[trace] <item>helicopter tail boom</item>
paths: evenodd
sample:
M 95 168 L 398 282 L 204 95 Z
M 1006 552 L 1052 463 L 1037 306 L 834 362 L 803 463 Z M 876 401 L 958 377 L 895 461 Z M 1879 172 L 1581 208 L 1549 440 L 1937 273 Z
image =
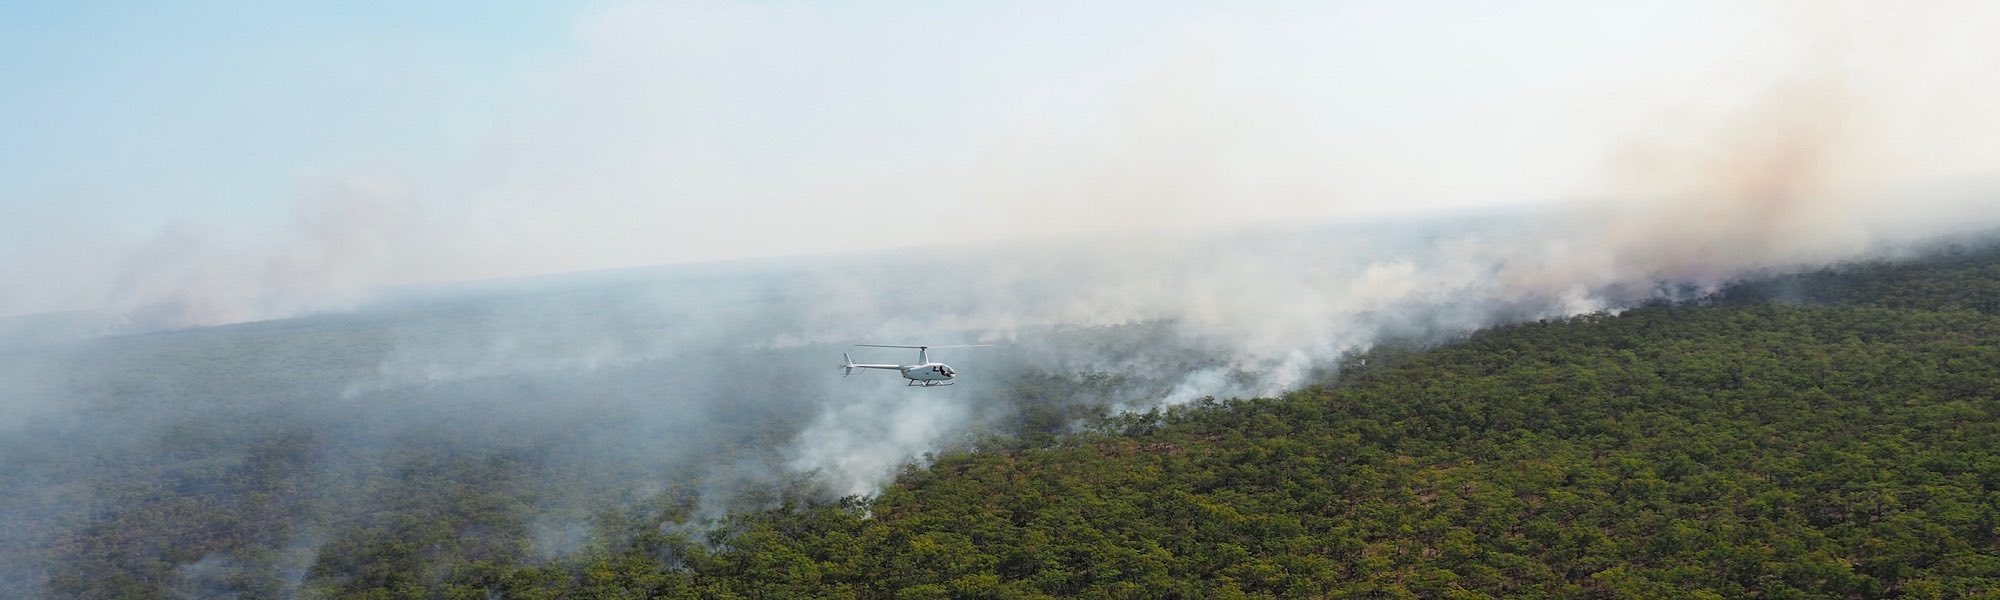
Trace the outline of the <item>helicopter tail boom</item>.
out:
M 851 375 L 855 369 L 894 369 L 899 370 L 903 367 L 899 365 L 887 364 L 858 364 L 853 362 L 847 353 L 843 353 L 844 364 L 839 365 L 843 370 L 844 375 Z

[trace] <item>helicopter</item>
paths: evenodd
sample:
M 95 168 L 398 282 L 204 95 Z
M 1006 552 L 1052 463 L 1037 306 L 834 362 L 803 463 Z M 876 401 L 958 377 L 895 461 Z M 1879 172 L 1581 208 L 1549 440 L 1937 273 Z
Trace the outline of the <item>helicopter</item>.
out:
M 858 347 L 903 348 L 917 349 L 919 353 L 917 364 L 908 365 L 886 364 L 856 364 L 847 354 L 843 353 L 844 362 L 841 366 L 844 370 L 844 376 L 852 374 L 855 369 L 892 369 L 900 371 L 902 376 L 908 380 L 906 386 L 928 387 L 953 385 L 952 379 L 958 373 L 945 363 L 929 361 L 928 350 L 934 348 L 953 348 L 988 347 L 992 344 L 948 345 L 893 345 L 857 344 Z

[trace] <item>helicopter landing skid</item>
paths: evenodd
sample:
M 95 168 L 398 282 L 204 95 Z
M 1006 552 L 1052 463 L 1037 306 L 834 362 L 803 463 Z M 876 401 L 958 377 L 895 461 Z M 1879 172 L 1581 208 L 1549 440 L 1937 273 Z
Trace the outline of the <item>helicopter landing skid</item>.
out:
M 928 387 L 947 386 L 954 385 L 954 382 L 949 382 L 929 380 L 923 381 L 911 380 L 906 383 L 906 387 Z

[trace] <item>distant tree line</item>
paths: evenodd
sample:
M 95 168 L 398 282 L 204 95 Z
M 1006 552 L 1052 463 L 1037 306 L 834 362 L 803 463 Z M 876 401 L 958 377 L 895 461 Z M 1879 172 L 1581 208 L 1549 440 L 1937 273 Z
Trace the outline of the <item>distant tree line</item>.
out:
M 312 431 L 267 440 L 239 461 L 178 463 L 180 490 L 134 485 L 109 501 L 144 506 L 62 538 L 50 591 L 65 597 L 174 598 L 225 590 L 245 598 L 437 599 L 636 598 L 1064 598 L 1071 597 L 1642 598 L 2000 598 L 2000 254 L 1970 249 L 1917 263 L 1856 265 L 1747 283 L 1702 301 L 1498 327 L 1441 348 L 1387 344 L 1359 356 L 1322 384 L 1273 398 L 1210 400 L 1145 413 L 1116 415 L 1062 398 L 1120 384 L 1112 374 L 1049 374 L 1014 382 L 1019 426 L 906 468 L 876 497 L 827 499 L 808 478 L 777 487 L 712 526 L 692 520 L 696 491 L 678 482 L 647 498 L 590 512 L 588 538 L 566 556 L 538 556 L 535 505 L 565 482 L 531 447 L 474 455 L 418 444 L 391 447 L 386 470 L 335 482 L 287 475 L 312 466 Z M 311 483 L 365 488 L 379 508 L 336 521 L 299 524 L 290 516 L 329 495 Z M 192 578 L 188 563 L 223 556 Z M 291 540 L 319 536 L 309 549 Z

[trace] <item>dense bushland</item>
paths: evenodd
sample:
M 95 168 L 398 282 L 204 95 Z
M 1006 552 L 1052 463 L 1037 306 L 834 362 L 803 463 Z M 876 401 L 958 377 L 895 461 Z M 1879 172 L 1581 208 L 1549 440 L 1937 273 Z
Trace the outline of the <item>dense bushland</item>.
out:
M 125 489 L 148 509 L 92 524 L 64 540 L 52 589 L 63 596 L 144 597 L 200 595 L 189 580 L 254 598 L 297 594 L 325 598 L 963 597 L 1720 597 L 2000 597 L 2000 256 L 1963 251 L 1924 263 L 1849 267 L 1746 284 L 1707 300 L 1495 328 L 1442 347 L 1385 346 L 1351 357 L 1333 380 L 1275 398 L 1209 400 L 1149 413 L 1116 415 L 1058 400 L 1064 389 L 1102 385 L 1116 374 L 1057 374 L 1016 383 L 1020 426 L 907 468 L 876 497 L 829 500 L 806 479 L 773 489 L 717 524 L 692 520 L 695 495 L 680 482 L 650 496 L 598 506 L 567 552 L 551 556 L 538 506 L 564 471 L 525 445 L 508 454 L 457 455 L 449 446 L 387 446 L 392 472 L 355 473 L 340 482 L 376 499 L 370 512 L 305 522 L 292 517 L 324 495 L 289 474 L 312 466 L 311 431 L 265 444 L 244 460 L 175 467 L 201 470 L 183 490 Z M 214 572 L 189 574 L 187 560 L 224 555 Z

